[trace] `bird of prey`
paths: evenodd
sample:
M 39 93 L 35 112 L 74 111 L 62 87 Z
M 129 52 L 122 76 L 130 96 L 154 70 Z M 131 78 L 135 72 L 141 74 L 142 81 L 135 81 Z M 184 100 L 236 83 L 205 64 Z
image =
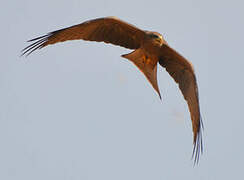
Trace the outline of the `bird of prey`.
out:
M 188 105 L 192 122 L 193 136 L 193 144 L 194 144 L 192 157 L 196 164 L 199 160 L 199 156 L 202 151 L 202 136 L 201 131 L 203 126 L 200 111 L 198 89 L 196 78 L 192 64 L 168 45 L 162 35 L 156 32 L 146 31 L 140 29 L 115 17 L 106 17 L 91 20 L 66 28 L 54 31 L 40 37 L 38 37 L 28 41 L 29 42 L 34 42 L 22 50 L 22 55 L 28 55 L 36 50 L 52 44 L 69 40 L 77 40 L 82 39 L 82 40 L 102 42 L 109 43 L 134 50 L 130 53 L 121 56 L 135 64 L 148 80 L 156 91 L 161 99 L 161 97 L 157 81 L 157 68 L 158 62 L 169 73 L 178 85 Z

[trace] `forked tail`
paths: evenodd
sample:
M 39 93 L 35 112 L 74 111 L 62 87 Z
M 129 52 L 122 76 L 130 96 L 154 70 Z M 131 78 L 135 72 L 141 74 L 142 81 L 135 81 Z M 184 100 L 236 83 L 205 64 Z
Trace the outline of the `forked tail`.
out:
M 158 87 L 157 78 L 157 61 L 152 61 L 154 60 L 146 56 L 143 50 L 139 49 L 136 50 L 128 54 L 123 55 L 121 56 L 129 60 L 135 64 L 139 69 L 146 77 L 158 94 L 161 100 L 161 95 Z

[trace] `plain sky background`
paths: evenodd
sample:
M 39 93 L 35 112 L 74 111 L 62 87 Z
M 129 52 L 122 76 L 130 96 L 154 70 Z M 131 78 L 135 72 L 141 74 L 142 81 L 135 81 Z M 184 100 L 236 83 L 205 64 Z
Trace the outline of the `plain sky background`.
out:
M 0 179 L 7 180 L 138 180 L 186 179 L 191 180 L 216 180 L 243 179 L 244 145 L 243 127 L 244 99 L 243 95 L 244 61 L 243 49 L 244 35 L 244 5 L 242 1 L 209 0 L 201 1 L 190 0 L 178 1 L 106 0 L 95 1 L 71 0 L 67 1 L 57 0 L 44 0 L 40 1 L 26 0 L 16 1 L 10 0 L 1 2 L 0 18 L 1 22 L 0 87 Z M 77 24 L 87 20 L 106 16 L 116 16 L 142 29 L 161 32 L 169 44 L 193 63 L 198 81 L 201 109 L 204 125 L 204 153 L 201 157 L 199 165 L 194 168 L 191 160 L 192 146 L 192 128 L 187 106 L 176 84 L 163 68 L 159 67 L 158 76 L 159 85 L 163 98 L 162 102 L 139 70 L 120 55 L 130 52 L 130 50 L 102 43 L 75 41 L 53 45 L 36 52 L 27 58 L 20 56 L 20 51 L 27 45 L 26 40 L 39 36 L 51 31 Z

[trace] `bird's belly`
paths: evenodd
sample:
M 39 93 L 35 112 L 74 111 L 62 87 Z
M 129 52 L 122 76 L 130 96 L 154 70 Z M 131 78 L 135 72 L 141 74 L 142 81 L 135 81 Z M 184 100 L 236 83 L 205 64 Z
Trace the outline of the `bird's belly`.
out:
M 160 53 L 160 47 L 157 45 L 149 45 L 147 46 L 148 45 L 142 47 L 142 48 L 145 53 L 146 56 L 151 60 L 153 64 L 156 64 L 158 61 L 158 57 Z

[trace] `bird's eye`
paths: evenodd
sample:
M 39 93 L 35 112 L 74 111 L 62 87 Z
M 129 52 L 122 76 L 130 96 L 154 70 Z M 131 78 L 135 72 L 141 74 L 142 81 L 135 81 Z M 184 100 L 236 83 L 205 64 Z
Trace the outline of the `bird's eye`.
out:
M 150 34 L 151 38 L 156 38 L 154 39 L 159 38 L 159 36 L 155 34 Z

